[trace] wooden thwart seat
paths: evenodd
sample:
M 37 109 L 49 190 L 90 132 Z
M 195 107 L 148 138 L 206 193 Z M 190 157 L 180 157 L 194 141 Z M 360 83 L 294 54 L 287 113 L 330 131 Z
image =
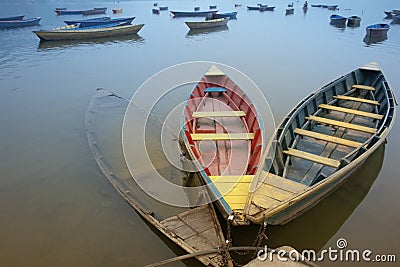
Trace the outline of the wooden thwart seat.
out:
M 359 131 L 373 134 L 377 131 L 375 130 L 377 129 L 364 126 L 354 124 L 325 118 L 314 116 L 308 116 L 310 117 L 306 117 L 306 119 L 321 123 L 327 124 L 329 125 L 341 127 L 345 128 Z
M 340 163 L 340 161 L 332 159 L 325 157 L 320 156 L 302 151 L 290 148 L 287 150 L 285 150 L 282 152 L 288 155 L 300 158 L 317 163 L 328 166 L 336 168 L 339 167 Z
M 371 86 L 361 85 L 353 85 L 352 88 L 366 90 L 370 91 L 374 91 L 375 89 L 375 88 Z
M 332 97 L 340 100 L 344 100 L 353 101 L 364 103 L 375 105 L 380 105 L 380 103 L 378 101 L 361 98 L 347 96 L 339 95 L 338 96 L 334 96 Z
M 203 140 L 247 140 L 254 139 L 254 134 L 252 133 L 219 133 L 215 134 L 209 133 L 201 133 L 197 134 L 191 134 L 192 140 L 196 141 Z
M 250 183 L 254 177 L 254 175 L 240 175 L 242 176 L 236 175 L 228 175 L 226 176 L 209 176 L 212 182 L 223 183 L 234 183 L 238 182 L 245 183 Z
M 341 112 L 347 113 L 370 118 L 381 120 L 383 117 L 383 115 L 378 114 L 374 113 L 366 112 L 363 111 L 350 109 L 341 107 L 324 104 L 320 104 L 319 107 L 320 108 L 336 111 Z
M 309 137 L 320 140 L 337 144 L 356 148 L 362 145 L 362 143 L 357 142 L 337 137 L 319 133 L 302 129 L 298 128 L 296 128 L 294 132 L 296 134 Z
M 244 111 L 212 111 L 210 112 L 193 112 L 193 117 L 196 118 L 202 118 L 219 117 L 241 117 L 246 115 Z

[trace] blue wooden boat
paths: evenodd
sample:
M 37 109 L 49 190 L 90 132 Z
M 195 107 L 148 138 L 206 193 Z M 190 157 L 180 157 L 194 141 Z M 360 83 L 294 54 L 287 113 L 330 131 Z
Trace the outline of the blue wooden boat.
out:
M 160 14 L 160 10 L 156 8 L 153 8 L 152 11 L 153 14 Z
M 259 11 L 263 12 L 264 11 L 274 11 L 275 7 L 276 6 L 266 6 L 262 5 L 264 6 L 260 6 Z
M 72 20 L 67 20 L 63 21 L 68 25 L 71 25 L 76 24 L 88 22 L 101 21 L 108 21 L 112 18 L 110 17 L 100 17 L 98 18 L 88 19 Z
M 160 6 L 159 9 L 160 11 L 164 11 L 168 10 L 168 6 Z
M 214 10 L 212 11 L 170 11 L 174 16 L 175 17 L 206 17 L 209 13 L 213 14 L 218 12 L 218 10 Z
M 23 20 L 24 16 L 25 15 L 19 15 L 21 16 L 6 17 L 4 17 L 0 18 L 0 21 L 8 21 L 19 20 Z
M 390 26 L 389 24 L 379 23 L 380 24 L 375 24 L 367 26 L 366 29 L 366 34 L 370 36 L 382 36 L 386 35 L 390 28 Z
M 330 16 L 330 20 L 331 24 L 336 24 L 334 25 L 342 24 L 346 24 L 347 18 L 336 14 Z
M 59 9 L 55 9 L 55 11 L 57 14 L 58 15 L 87 15 L 102 14 L 106 13 L 107 8 L 92 8 L 94 9 L 84 10 L 77 10 Z
M 124 18 L 116 18 L 105 20 L 99 20 L 83 21 L 79 23 L 78 23 L 80 28 L 84 28 L 96 26 L 108 26 L 111 24 L 119 24 L 119 26 L 124 25 L 128 25 L 136 18 L 134 17 L 128 17 Z M 77 23 L 69 23 L 71 24 L 66 23 L 69 25 L 75 24 Z
M 82 15 L 84 10 L 75 10 L 59 9 L 55 9 L 55 11 L 57 14 L 58 15 Z
M 290 8 L 286 9 L 285 15 L 289 15 L 294 14 L 294 8 Z
M 220 13 L 210 14 L 211 15 L 205 18 L 207 19 L 214 19 L 223 18 L 236 19 L 237 17 L 237 13 L 239 12 L 228 12 L 224 13 Z
M 209 9 L 216 9 L 217 7 L 217 5 L 211 5 L 210 4 Z
M 26 27 L 39 25 L 39 23 L 42 17 L 34 17 L 36 18 L 31 18 L 19 20 L 4 21 L 0 21 L 0 28 L 9 28 Z

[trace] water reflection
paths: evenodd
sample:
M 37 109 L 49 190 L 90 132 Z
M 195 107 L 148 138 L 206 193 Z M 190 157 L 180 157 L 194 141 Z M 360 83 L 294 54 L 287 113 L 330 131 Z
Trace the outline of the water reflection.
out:
M 229 28 L 226 26 L 223 26 L 219 27 L 212 28 L 198 29 L 193 29 L 189 30 L 186 36 L 188 37 L 192 36 L 196 36 L 199 35 L 199 36 L 206 35 L 213 33 L 227 31 Z
M 132 41 L 136 43 L 143 43 L 145 39 L 139 35 L 137 34 L 131 34 L 133 35 L 129 35 L 117 37 L 110 37 L 82 40 L 70 40 L 52 41 L 48 41 L 40 40 L 38 47 L 38 50 L 43 50 L 62 49 L 76 46 L 85 45 L 101 44 L 116 43 L 128 41 Z
M 364 43 L 366 43 L 368 45 L 378 44 L 386 40 L 387 40 L 387 34 L 381 35 L 370 35 L 366 34 L 363 39 Z
M 384 158 L 385 150 L 385 144 L 376 150 L 361 167 L 361 168 L 349 177 L 348 181 L 341 186 L 335 191 L 316 206 L 304 214 L 288 224 L 281 226 L 267 226 L 267 234 L 269 238 L 267 245 L 272 248 L 287 245 L 292 246 L 298 250 L 311 249 L 318 251 L 330 240 L 354 211 L 367 195 L 375 181 L 381 169 Z M 248 229 L 242 228 L 237 228 L 237 233 L 234 233 L 234 238 L 241 237 L 243 243 L 249 243 L 254 236 Z M 254 226 L 253 232 L 257 233 L 257 228 Z

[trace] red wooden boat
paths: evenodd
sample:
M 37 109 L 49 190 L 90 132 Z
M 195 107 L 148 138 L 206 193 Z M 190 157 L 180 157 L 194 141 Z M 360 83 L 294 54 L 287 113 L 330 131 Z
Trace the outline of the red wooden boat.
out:
M 187 157 L 191 159 L 196 167 L 196 179 L 192 174 L 187 184 L 208 184 L 208 189 L 212 199 L 219 199 L 215 202 L 226 219 L 229 215 L 242 216 L 249 190 L 249 185 L 257 170 L 263 148 L 263 128 L 257 112 L 249 97 L 234 82 L 215 66 L 212 66 L 194 88 L 185 103 L 182 122 L 181 144 L 185 151 Z

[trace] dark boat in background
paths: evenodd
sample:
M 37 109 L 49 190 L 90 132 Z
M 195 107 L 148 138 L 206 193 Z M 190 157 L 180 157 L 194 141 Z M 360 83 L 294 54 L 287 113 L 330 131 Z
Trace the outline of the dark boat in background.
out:
M 2 21 L 0 21 L 0 29 L 3 28 L 11 28 L 26 27 L 35 26 L 39 25 L 41 18 L 42 17 L 34 17 L 36 18 L 31 18 L 18 20 Z
M 389 31 L 390 27 L 390 25 L 389 24 L 379 23 L 380 24 L 375 24 L 367 26 L 366 29 L 366 34 L 370 36 L 386 36 L 388 31 Z
M 354 15 L 347 18 L 347 26 L 352 27 L 358 27 L 360 26 L 361 18 L 357 16 Z
M 65 20 L 64 23 L 67 23 L 65 24 L 70 25 L 82 23 L 87 23 L 101 21 L 108 21 L 112 18 L 110 17 L 101 17 L 97 18 L 87 19 L 71 20 Z
M 24 16 L 25 15 L 20 15 L 18 16 L 6 17 L 2 17 L 1 16 L 0 21 L 8 21 L 19 20 L 23 20 Z
M 217 10 L 212 10 L 214 11 L 170 11 L 174 16 L 175 17 L 205 17 L 209 14 L 214 14 L 218 12 Z
M 103 19 L 83 20 L 82 19 L 79 23 L 79 20 L 73 21 L 63 21 L 68 25 L 79 24 L 80 29 L 81 28 L 86 27 L 100 26 L 104 26 L 112 24 L 118 24 L 119 26 L 131 24 L 131 23 L 135 18 L 136 17 L 116 18 L 112 18 L 106 17 L 110 19 L 107 19 L 103 18 Z

